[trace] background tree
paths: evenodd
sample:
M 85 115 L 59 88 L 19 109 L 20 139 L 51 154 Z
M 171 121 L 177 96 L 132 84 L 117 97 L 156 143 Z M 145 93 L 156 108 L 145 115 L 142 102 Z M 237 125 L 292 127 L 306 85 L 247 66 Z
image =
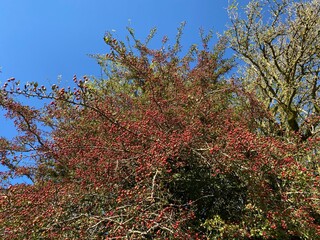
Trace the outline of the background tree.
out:
M 247 90 L 255 92 L 259 99 L 272 114 L 274 121 L 280 124 L 283 131 L 291 131 L 300 132 L 303 140 L 319 132 L 319 122 L 320 104 L 319 100 L 320 74 L 320 4 L 319 0 L 305 1 L 269 0 L 256 1 L 252 0 L 244 10 L 244 16 L 238 12 L 236 5 L 231 6 L 229 10 L 231 25 L 228 32 L 231 48 L 236 51 L 238 57 L 247 64 L 241 79 Z M 318 117 L 313 120 L 309 118 Z

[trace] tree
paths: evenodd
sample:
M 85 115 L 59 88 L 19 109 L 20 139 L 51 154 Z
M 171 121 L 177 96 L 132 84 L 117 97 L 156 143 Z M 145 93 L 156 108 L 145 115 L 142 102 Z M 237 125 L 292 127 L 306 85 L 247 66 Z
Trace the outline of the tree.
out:
M 244 84 L 247 90 L 256 92 L 259 99 L 272 114 L 274 122 L 280 124 L 282 132 L 295 131 L 302 135 L 301 139 L 305 140 L 319 132 L 319 124 L 320 104 L 319 100 L 320 76 L 320 40 L 319 36 L 320 30 L 320 2 L 316 0 L 308 1 L 266 0 L 259 1 L 253 0 L 245 9 L 245 18 L 237 10 L 236 5 L 230 6 L 230 13 L 231 25 L 228 31 L 230 46 L 247 65 L 241 80 Z
M 210 35 L 202 34 L 203 49 L 192 46 L 187 54 L 181 57 L 179 40 L 182 32 L 180 28 L 176 42 L 171 48 L 164 37 L 163 46 L 158 50 L 149 49 L 146 44 L 136 39 L 133 30 L 129 29 L 133 46 L 117 40 L 109 33 L 104 40 L 110 48 L 110 54 L 96 56 L 100 64 L 105 68 L 107 79 L 74 78 L 75 86 L 74 90 L 53 85 L 50 91 L 34 82 L 20 88 L 14 79 L 10 79 L 1 92 L 0 104 L 8 112 L 7 117 L 13 119 L 20 133 L 13 141 L 2 138 L 0 144 L 2 163 L 10 170 L 2 175 L 2 180 L 9 176 L 28 176 L 34 183 L 30 185 L 3 186 L 1 190 L 0 209 L 0 233 L 2 239 L 153 239 L 282 238 L 298 237 L 315 239 L 319 233 L 319 179 L 312 168 L 306 168 L 299 160 L 319 145 L 319 138 L 307 143 L 296 141 L 289 143 L 285 140 L 260 134 L 257 122 L 271 118 L 253 94 L 225 79 L 233 64 L 233 60 L 223 58 L 227 42 L 223 36 L 211 50 L 209 46 Z M 37 110 L 18 102 L 15 95 L 48 99 L 52 102 Z

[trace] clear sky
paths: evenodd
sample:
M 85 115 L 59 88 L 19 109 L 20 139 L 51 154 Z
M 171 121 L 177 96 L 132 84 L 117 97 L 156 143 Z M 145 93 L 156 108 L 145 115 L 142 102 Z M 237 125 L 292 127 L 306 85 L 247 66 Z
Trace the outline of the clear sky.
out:
M 67 84 L 72 82 L 72 77 L 75 73 L 79 77 L 86 75 L 100 75 L 100 69 L 97 63 L 87 54 L 106 53 L 108 49 L 103 41 L 103 37 L 106 31 L 113 31 L 117 38 L 124 40 L 127 34 L 126 27 L 130 26 L 134 29 L 138 38 L 144 39 L 151 28 L 158 27 L 157 35 L 159 40 L 165 35 L 174 40 L 179 25 L 183 20 L 187 22 L 182 41 L 183 46 L 187 47 L 193 43 L 199 43 L 199 28 L 222 33 L 228 20 L 227 13 L 228 0 L 27 0 L 0 0 L 0 65 L 2 73 L 0 73 L 0 84 L 10 77 L 14 77 L 24 83 L 28 81 L 35 81 L 45 85 L 51 85 L 57 81 L 58 76 L 62 77 L 62 81 Z M 12 136 L 14 132 L 12 125 L 4 119 L 0 110 L 0 136 Z M 247 4 L 250 0 L 239 0 L 241 6 Z M 153 46 L 157 46 L 158 42 L 152 41 Z
M 116 35 L 122 40 L 127 33 L 125 27 L 129 25 L 136 30 L 138 37 L 144 37 L 153 26 L 158 28 L 158 36 L 168 35 L 172 40 L 176 33 L 176 29 L 182 21 L 186 21 L 187 25 L 184 34 L 185 45 L 199 40 L 198 28 L 202 27 L 206 30 L 212 29 L 221 32 L 225 29 L 225 25 L 227 21 L 227 10 L 228 0 L 122 0 L 28 0 L 0 0 L 0 64 L 2 71 L 0 78 L 2 82 L 7 78 L 13 76 L 23 81 L 55 82 L 58 75 L 62 75 L 63 80 L 72 79 L 73 73 L 81 76 L 85 74 L 89 75 L 99 73 L 99 68 L 95 61 L 86 55 L 93 53 L 104 53 L 107 49 L 103 41 L 103 37 L 106 31 L 116 30 Z

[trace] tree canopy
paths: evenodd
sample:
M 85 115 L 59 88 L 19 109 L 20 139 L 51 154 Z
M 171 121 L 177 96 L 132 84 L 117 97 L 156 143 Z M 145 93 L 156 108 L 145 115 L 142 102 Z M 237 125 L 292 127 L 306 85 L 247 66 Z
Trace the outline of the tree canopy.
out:
M 55 85 L 45 87 L 33 82 L 22 86 L 13 77 L 5 83 L 0 93 L 0 105 L 6 112 L 6 117 L 14 121 L 19 134 L 13 139 L 0 138 L 1 163 L 9 170 L 1 173 L 0 218 L 0 235 L 2 239 L 317 239 L 320 234 L 320 215 L 319 118 L 319 51 L 316 36 L 319 31 L 319 1 L 303 2 L 271 1 L 252 1 L 247 8 L 247 17 L 242 19 L 231 6 L 232 25 L 226 35 L 220 37 L 214 46 L 210 47 L 212 34 L 201 33 L 202 46 L 192 45 L 186 54 L 182 54 L 180 41 L 184 25 L 179 28 L 175 43 L 170 46 L 167 38 L 163 38 L 161 48 L 150 49 L 147 44 L 154 36 L 155 30 L 143 41 L 137 39 L 133 29 L 128 28 L 131 41 L 125 42 L 117 39 L 109 32 L 103 39 L 111 50 L 106 54 L 94 55 L 104 72 L 104 77 L 74 77 L 74 86 L 66 87 Z M 236 59 L 224 57 L 228 47 L 234 49 L 240 58 L 246 61 L 247 67 L 242 75 L 229 79 L 229 73 L 235 68 Z M 37 98 L 45 104 L 38 109 L 18 101 L 17 97 Z M 8 179 L 19 176 L 28 177 L 32 183 L 11 185 Z M 270 9 L 270 18 L 266 23 L 262 12 Z M 310 31 L 306 36 L 302 31 Z
M 320 5 L 318 0 L 306 1 L 264 0 L 262 1 L 251 1 L 245 10 L 245 17 L 240 16 L 234 7 L 230 9 L 231 26 L 228 32 L 231 47 L 247 64 L 242 80 L 246 87 L 256 92 L 259 99 L 270 111 L 276 121 L 280 123 L 284 131 L 288 130 L 297 132 L 302 130 L 304 140 L 318 131 L 318 119 L 310 126 L 307 121 L 320 113 L 319 97 L 320 51 L 320 37 Z

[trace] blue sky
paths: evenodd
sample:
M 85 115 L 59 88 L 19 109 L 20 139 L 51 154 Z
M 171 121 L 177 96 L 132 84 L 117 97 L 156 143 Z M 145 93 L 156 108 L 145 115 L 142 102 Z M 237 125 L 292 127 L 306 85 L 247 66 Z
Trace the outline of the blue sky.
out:
M 13 76 L 23 81 L 55 82 L 58 75 L 62 75 L 64 81 L 71 80 L 74 73 L 80 76 L 85 75 L 99 74 L 99 68 L 95 61 L 86 55 L 93 53 L 105 53 L 107 49 L 102 39 L 106 31 L 116 30 L 115 34 L 122 40 L 127 33 L 125 27 L 129 25 L 136 30 L 138 37 L 144 37 L 152 27 L 158 27 L 158 37 L 168 35 L 172 40 L 176 33 L 176 29 L 182 21 L 186 21 L 187 25 L 184 34 L 185 45 L 199 41 L 198 29 L 202 27 L 206 30 L 212 29 L 222 32 L 227 21 L 227 15 L 226 8 L 228 4 L 227 0 L 165 0 L 159 1 L 145 0 L 47 0 L 0 0 L 0 64 L 2 68 L 1 81 Z
M 28 81 L 35 81 L 45 85 L 51 85 L 57 82 L 58 76 L 62 77 L 62 83 L 71 84 L 74 73 L 79 77 L 86 75 L 100 75 L 100 69 L 97 63 L 87 54 L 106 53 L 108 49 L 103 41 L 103 37 L 106 31 L 114 31 L 115 36 L 120 39 L 125 40 L 127 26 L 134 28 L 138 38 L 144 39 L 151 28 L 158 27 L 157 39 L 161 39 L 165 34 L 173 41 L 179 25 L 183 20 L 187 22 L 183 37 L 182 45 L 186 47 L 193 43 L 199 43 L 199 28 L 222 33 L 228 20 L 227 13 L 228 0 L 117 0 L 4 0 L 0 0 L 0 65 L 2 73 L 0 73 L 0 84 L 2 85 L 7 78 L 14 77 L 24 83 Z M 12 124 L 5 120 L 0 111 L 0 136 L 6 136 L 11 137 L 14 133 Z M 246 5 L 250 0 L 240 0 L 240 5 Z M 152 45 L 156 47 L 159 42 L 153 40 Z

